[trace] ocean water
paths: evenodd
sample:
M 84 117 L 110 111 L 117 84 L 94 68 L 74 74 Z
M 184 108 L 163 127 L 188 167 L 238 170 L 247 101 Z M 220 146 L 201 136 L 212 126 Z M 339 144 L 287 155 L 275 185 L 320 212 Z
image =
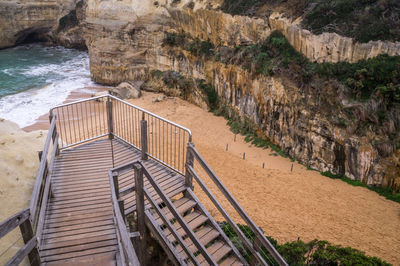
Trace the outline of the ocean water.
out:
M 72 91 L 95 85 L 90 79 L 89 64 L 89 60 L 87 52 L 59 47 L 48 47 L 38 44 L 31 44 L 8 49 L 0 50 L 0 117 L 17 123 L 21 128 L 33 124 L 38 117 L 47 113 L 51 107 L 61 104 L 68 96 Z

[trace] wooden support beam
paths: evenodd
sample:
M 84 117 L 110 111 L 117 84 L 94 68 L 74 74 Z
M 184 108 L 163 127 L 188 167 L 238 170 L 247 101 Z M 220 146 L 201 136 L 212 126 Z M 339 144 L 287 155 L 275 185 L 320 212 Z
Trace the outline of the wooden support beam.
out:
M 148 121 L 144 120 L 144 116 L 143 114 L 143 118 L 140 123 L 141 131 L 141 146 L 142 156 L 142 160 L 147 160 L 148 158 L 147 152 L 148 150 L 147 133 L 147 122 Z
M 136 202 L 137 218 L 137 222 L 140 235 L 139 254 L 139 260 L 142 265 L 145 265 L 146 255 L 145 256 L 146 248 L 146 235 L 145 212 L 144 191 L 143 168 L 140 163 L 134 163 L 135 173 L 135 180 Z
M 22 252 L 21 255 L 24 254 L 23 258 L 24 257 L 28 254 L 29 260 L 31 265 L 35 266 L 39 266 L 41 262 L 39 252 L 37 246 L 37 239 L 35 235 L 33 233 L 32 224 L 30 220 L 31 219 L 27 219 L 19 226 L 25 245 L 23 249 L 26 248 L 25 252 Z M 34 243 L 31 241 L 35 239 Z M 24 253 L 27 252 L 26 254 Z M 9 264 L 12 265 L 14 264 Z
M 186 166 L 190 166 L 193 167 L 194 163 L 194 158 L 193 153 L 192 153 L 190 148 L 189 147 L 190 145 L 194 147 L 194 144 L 192 143 L 188 143 L 187 151 L 186 156 Z M 193 184 L 193 177 L 186 169 L 185 176 L 185 186 L 188 187 L 193 190 L 194 189 Z
M 108 97 L 106 104 L 107 114 L 108 132 L 109 139 L 113 139 L 114 136 L 113 135 L 114 131 L 113 128 L 113 109 L 112 105 L 113 105 L 112 101 L 110 97 Z

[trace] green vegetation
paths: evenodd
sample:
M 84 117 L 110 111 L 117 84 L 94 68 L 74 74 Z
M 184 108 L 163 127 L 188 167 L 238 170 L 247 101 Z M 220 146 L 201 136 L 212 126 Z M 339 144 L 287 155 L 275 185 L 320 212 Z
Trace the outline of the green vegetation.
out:
M 265 135 L 262 131 L 256 124 L 246 117 L 242 118 L 237 112 L 227 105 L 221 104 L 218 109 L 213 110 L 214 114 L 218 116 L 222 116 L 228 120 L 227 124 L 230 128 L 231 131 L 235 134 L 240 134 L 245 137 L 245 141 L 252 144 L 257 147 L 264 148 L 264 149 L 269 148 L 285 158 L 291 157 L 288 155 L 277 145 L 268 140 Z
M 238 65 L 249 71 L 252 75 L 279 76 L 289 80 L 299 88 L 302 94 L 307 93 L 314 97 L 318 97 L 328 85 L 333 92 L 333 95 L 326 94 L 321 97 L 333 102 L 329 105 L 339 106 L 343 112 L 333 113 L 328 110 L 331 121 L 341 127 L 346 129 L 351 127 L 355 134 L 362 136 L 372 131 L 376 135 L 382 136 L 384 140 L 371 142 L 383 158 L 390 156 L 394 150 L 400 148 L 400 122 L 398 115 L 400 108 L 400 56 L 394 57 L 383 55 L 367 60 L 363 60 L 356 63 L 313 63 L 295 50 L 280 32 L 273 32 L 265 41 L 252 45 L 229 47 L 214 47 L 206 42 L 201 42 L 185 34 L 167 34 L 165 45 L 179 46 L 197 56 L 227 64 Z M 265 138 L 262 129 L 255 125 L 248 118 L 242 118 L 233 110 L 217 99 L 216 104 L 212 108 L 217 115 L 222 115 L 228 120 L 228 124 L 234 133 L 244 135 L 246 140 L 256 146 L 265 148 L 269 147 L 286 158 L 285 152 Z M 399 194 L 392 194 L 392 191 L 374 187 L 370 189 L 398 203 Z M 344 108 L 341 104 L 339 97 L 331 99 L 326 98 L 336 96 L 341 87 L 345 88 L 342 95 L 350 102 L 354 102 L 351 107 Z M 348 183 L 355 182 L 349 179 L 342 179 Z M 318 107 L 321 112 L 324 107 L 320 104 Z M 394 127 L 388 127 L 390 123 Z
M 395 56 L 381 55 L 372 59 L 364 60 L 354 63 L 338 62 L 340 63 L 312 63 L 306 58 L 295 50 L 280 32 L 275 31 L 264 41 L 253 45 L 243 46 L 238 46 L 234 48 L 224 47 L 215 48 L 209 41 L 201 41 L 197 39 L 193 40 L 185 34 L 168 33 L 164 41 L 164 45 L 178 46 L 190 52 L 194 55 L 221 62 L 228 64 L 240 65 L 247 70 L 255 75 L 265 75 L 269 76 L 278 74 L 288 76 L 300 86 L 308 85 L 318 77 L 328 80 L 333 79 L 339 81 L 347 87 L 349 93 L 353 99 L 360 100 L 366 100 L 372 97 L 383 99 L 387 107 L 377 111 L 382 115 L 396 103 L 400 103 L 400 56 Z M 340 124 L 345 125 L 346 121 L 341 118 Z
M 189 79 L 185 77 L 179 73 L 174 71 L 167 71 L 163 72 L 158 70 L 153 70 L 151 73 L 152 77 L 162 80 L 167 87 L 171 89 L 176 89 L 182 92 L 181 96 L 185 99 L 188 99 L 190 92 L 193 88 L 197 88 L 201 90 L 206 97 L 207 103 L 211 110 L 218 108 L 219 100 L 218 95 L 213 86 L 205 82 L 205 80 L 195 79 Z
M 305 243 L 303 241 L 299 240 L 279 245 L 277 241 L 271 237 L 267 237 L 271 243 L 283 257 L 289 265 L 391 265 L 378 258 L 365 255 L 362 251 L 348 247 L 343 247 L 330 244 L 328 241 L 315 240 Z M 231 226 L 225 222 L 220 224 L 220 225 L 225 234 L 229 237 L 232 242 L 248 262 L 250 261 L 250 257 L 244 245 Z M 248 226 L 242 225 L 237 225 L 241 230 L 252 243 L 254 240 L 254 234 Z M 278 265 L 265 249 L 261 253 L 266 261 L 272 263 L 269 265 Z
M 371 40 L 381 40 L 400 41 L 400 2 L 397 0 L 386 0 L 384 1 L 374 0 L 315 0 L 310 2 L 315 6 L 311 11 L 307 13 L 303 22 L 304 27 L 310 29 L 313 33 L 318 34 L 325 32 L 334 32 L 346 36 L 355 38 L 358 42 L 367 42 Z
M 297 0 L 286 1 L 274 0 L 224 0 L 220 10 L 233 15 L 262 16 L 267 15 L 273 11 L 283 12 L 293 17 L 304 16 L 302 24 L 304 28 L 311 30 L 314 34 L 320 34 L 324 32 L 334 32 L 344 36 L 351 37 L 360 42 L 367 42 L 373 40 L 379 40 L 400 41 L 400 2 L 396 0 Z
M 353 64 L 344 62 L 336 63 L 332 63 L 314 64 L 315 72 L 320 75 L 329 78 L 335 78 L 347 86 L 355 97 L 359 99 L 369 99 L 371 96 L 383 98 L 385 102 L 390 106 L 395 103 L 400 103 L 400 56 L 392 57 L 385 55 L 381 55 L 369 60 L 363 60 Z
M 346 176 L 336 175 L 330 172 L 322 172 L 321 174 L 324 176 L 334 179 L 339 179 L 351 185 L 356 186 L 364 187 L 375 192 L 389 200 L 391 200 L 400 203 L 400 193 L 395 193 L 392 188 L 387 187 L 387 188 L 371 186 L 369 186 L 365 184 L 358 180 L 353 180 L 349 178 Z

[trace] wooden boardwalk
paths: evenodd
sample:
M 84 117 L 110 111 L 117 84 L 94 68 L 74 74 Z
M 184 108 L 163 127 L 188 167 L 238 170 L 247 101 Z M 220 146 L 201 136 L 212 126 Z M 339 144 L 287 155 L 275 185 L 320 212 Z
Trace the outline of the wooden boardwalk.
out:
M 118 248 L 116 230 L 113 218 L 111 196 L 108 172 L 111 168 L 120 166 L 133 161 L 140 160 L 141 152 L 119 140 L 112 140 L 104 139 L 62 151 L 55 161 L 54 169 L 51 176 L 53 192 L 53 196 L 50 200 L 47 211 L 40 250 L 43 263 L 50 265 L 75 265 L 80 264 L 85 265 L 96 264 L 101 260 L 101 265 L 116 265 L 116 252 Z M 171 197 L 184 191 L 184 178 L 152 160 L 148 160 L 146 164 L 152 171 L 158 181 Z M 128 174 L 120 178 L 121 189 L 131 186 L 134 182 L 133 176 Z M 134 198 L 126 199 L 127 211 L 132 211 L 135 207 Z M 112 153 L 114 151 L 114 165 Z
M 50 111 L 50 126 L 43 151 L 39 153 L 40 162 L 29 207 L 0 223 L 0 239 L 18 226 L 25 244 L 5 265 L 18 265 L 27 256 L 31 265 L 148 265 L 149 251 L 158 249 L 149 247 L 149 238 L 155 239 L 164 251 L 169 262 L 175 265 L 246 265 L 250 264 L 267 265 L 266 258 L 271 262 L 272 257 L 281 266 L 288 265 L 261 231 L 245 212 L 194 147 L 190 130 L 115 97 L 106 95 L 57 106 Z M 209 189 L 199 174 L 198 170 L 214 183 L 214 190 Z M 211 214 L 217 210 L 222 218 L 224 231 Z M 214 205 L 206 208 L 199 199 L 205 197 Z M 233 219 L 221 203 L 230 205 L 230 212 L 241 219 Z M 246 233 L 239 228 L 238 222 L 247 225 Z M 234 243 L 228 238 L 236 235 Z M 214 197 L 215 190 L 222 198 Z

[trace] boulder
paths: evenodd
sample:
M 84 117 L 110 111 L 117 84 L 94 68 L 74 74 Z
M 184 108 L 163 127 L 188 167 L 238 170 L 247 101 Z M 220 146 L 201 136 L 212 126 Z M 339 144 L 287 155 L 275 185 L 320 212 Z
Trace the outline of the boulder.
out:
M 122 82 L 121 84 L 114 88 L 110 90 L 110 94 L 119 98 L 126 99 L 135 99 L 140 97 L 141 95 L 141 88 L 144 82 L 142 81 L 128 81 L 126 82 Z

